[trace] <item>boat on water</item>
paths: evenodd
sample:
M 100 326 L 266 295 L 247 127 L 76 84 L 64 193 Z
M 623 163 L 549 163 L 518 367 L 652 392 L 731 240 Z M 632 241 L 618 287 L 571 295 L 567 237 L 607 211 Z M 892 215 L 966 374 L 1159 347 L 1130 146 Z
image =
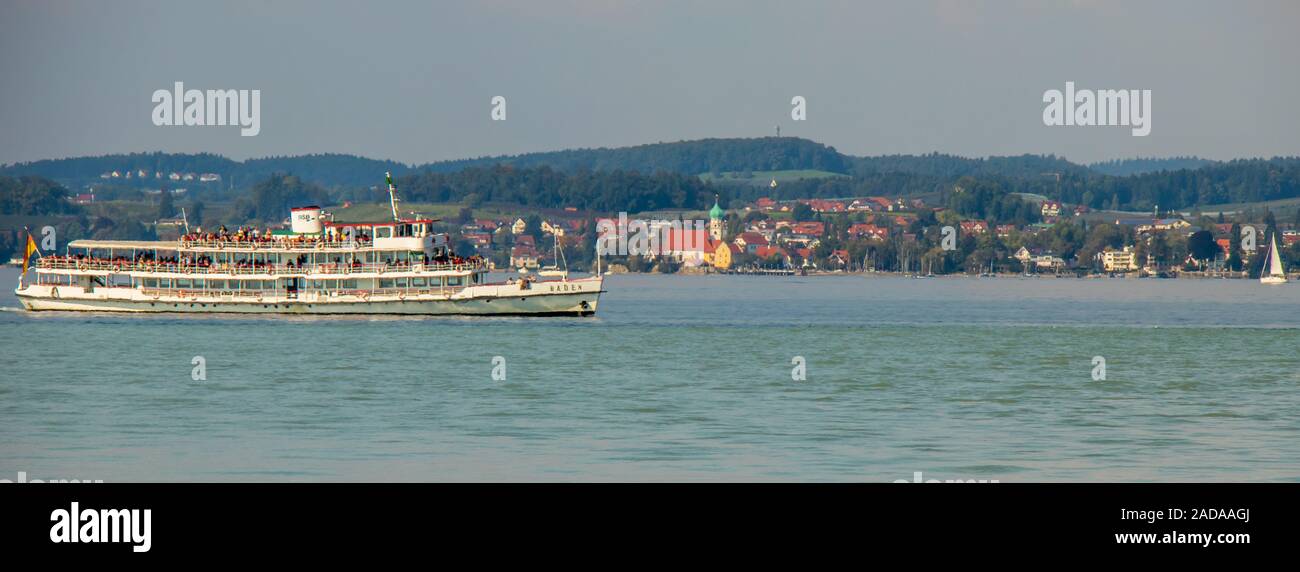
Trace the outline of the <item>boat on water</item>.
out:
M 396 191 L 389 176 L 393 221 L 347 223 L 324 221 L 319 206 L 294 208 L 289 229 L 262 232 L 250 230 L 187 233 L 175 241 L 135 241 L 77 240 L 68 245 L 65 254 L 43 256 L 36 261 L 33 281 L 20 276 L 17 297 L 27 310 L 132 312 L 137 313 L 487 315 L 588 316 L 596 313 L 604 277 L 546 280 L 524 277 L 488 283 L 489 264 L 479 256 L 461 256 L 451 250 L 446 234 L 433 232 L 434 219 L 398 217 Z
M 554 242 L 553 263 L 537 270 L 539 276 L 568 278 L 567 262 L 564 258 L 563 252 L 560 248 L 559 243 L 559 232 L 553 233 Z
M 1286 283 L 1287 280 L 1277 247 L 1275 233 L 1271 240 L 1266 266 L 1261 273 L 1260 282 L 1263 284 L 1273 285 Z

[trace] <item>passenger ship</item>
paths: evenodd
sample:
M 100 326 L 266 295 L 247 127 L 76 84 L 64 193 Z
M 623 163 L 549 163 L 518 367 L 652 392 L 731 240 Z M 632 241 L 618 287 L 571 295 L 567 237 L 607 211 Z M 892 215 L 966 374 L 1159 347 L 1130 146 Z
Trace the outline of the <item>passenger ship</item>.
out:
M 35 281 L 26 285 L 21 277 L 16 295 L 27 310 L 216 313 L 309 314 L 513 315 L 593 315 L 604 283 L 601 276 L 580 279 L 536 280 L 525 277 L 494 283 L 487 282 L 488 265 L 480 257 L 459 257 L 449 247 L 446 234 L 432 232 L 434 219 L 399 219 L 396 195 L 390 177 L 389 186 L 394 221 L 370 223 L 339 223 L 322 220 L 320 207 L 293 208 L 290 230 L 260 234 L 254 231 L 185 234 L 179 241 L 126 241 L 82 240 L 70 242 L 66 255 L 40 257 L 35 268 Z

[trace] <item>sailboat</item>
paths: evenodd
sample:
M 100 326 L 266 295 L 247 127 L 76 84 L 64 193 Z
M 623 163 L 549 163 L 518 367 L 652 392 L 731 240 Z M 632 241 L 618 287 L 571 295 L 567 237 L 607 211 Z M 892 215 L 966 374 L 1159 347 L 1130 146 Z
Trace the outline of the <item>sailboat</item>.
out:
M 1285 274 L 1277 248 L 1276 239 L 1276 233 L 1271 238 L 1271 242 L 1267 266 L 1261 274 L 1260 281 L 1263 284 L 1282 284 L 1287 282 Z
M 568 273 L 567 268 L 567 262 L 564 258 L 563 253 L 558 244 L 558 233 L 553 233 L 554 241 L 553 264 L 544 266 L 537 271 L 540 276 L 557 277 L 567 278 Z M 563 264 L 563 268 L 561 268 L 560 264 Z

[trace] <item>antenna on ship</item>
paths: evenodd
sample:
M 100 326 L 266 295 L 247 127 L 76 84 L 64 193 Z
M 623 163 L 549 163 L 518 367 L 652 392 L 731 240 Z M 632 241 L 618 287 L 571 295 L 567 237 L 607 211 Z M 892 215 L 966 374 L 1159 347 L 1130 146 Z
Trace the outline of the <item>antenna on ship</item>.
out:
M 386 180 L 390 197 L 390 203 L 392 214 L 394 221 L 400 221 L 401 220 L 398 214 L 398 206 L 399 199 L 397 198 L 396 189 L 390 172 L 386 172 Z

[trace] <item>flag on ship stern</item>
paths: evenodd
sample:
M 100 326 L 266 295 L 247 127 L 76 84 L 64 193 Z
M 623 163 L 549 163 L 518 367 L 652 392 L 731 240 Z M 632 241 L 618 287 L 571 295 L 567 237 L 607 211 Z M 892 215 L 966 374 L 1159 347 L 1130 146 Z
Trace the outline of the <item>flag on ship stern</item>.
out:
M 39 251 L 33 238 L 29 231 L 27 234 L 27 238 L 24 256 L 23 259 L 23 275 L 27 274 L 30 259 L 33 253 L 38 253 Z

